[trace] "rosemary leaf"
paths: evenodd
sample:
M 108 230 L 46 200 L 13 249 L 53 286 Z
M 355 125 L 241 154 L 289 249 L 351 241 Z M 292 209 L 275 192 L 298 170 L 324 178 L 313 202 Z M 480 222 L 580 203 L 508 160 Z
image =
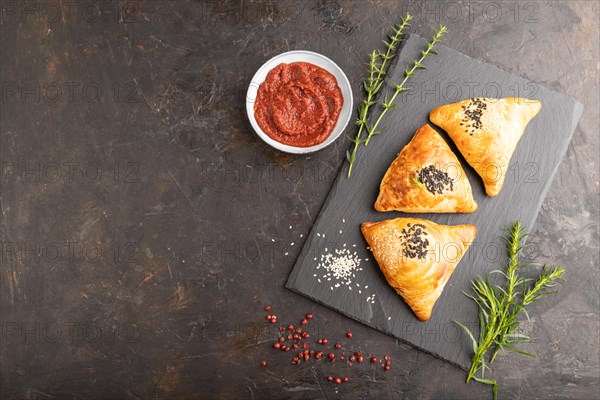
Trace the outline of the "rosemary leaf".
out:
M 525 356 L 536 357 L 532 354 L 518 349 L 513 344 L 531 342 L 531 337 L 514 332 L 519 326 L 518 317 L 522 314 L 529 318 L 525 307 L 546 295 L 553 292 L 548 290 L 555 286 L 565 271 L 559 267 L 548 268 L 544 266 L 536 279 L 527 279 L 519 275 L 518 271 L 532 264 L 520 262 L 519 256 L 523 248 L 522 241 L 528 235 L 518 221 L 508 228 L 509 235 L 502 238 L 505 242 L 508 255 L 508 262 L 504 271 L 491 271 L 503 277 L 504 285 L 492 285 L 487 274 L 484 278 L 476 278 L 472 283 L 473 294 L 463 293 L 477 304 L 479 323 L 479 336 L 477 340 L 473 334 L 464 324 L 453 321 L 462 328 L 473 343 L 473 353 L 471 365 L 466 379 L 467 383 L 472 379 L 478 382 L 493 386 L 493 398 L 497 399 L 498 385 L 495 380 L 486 379 L 484 375 L 500 350 L 506 349 Z

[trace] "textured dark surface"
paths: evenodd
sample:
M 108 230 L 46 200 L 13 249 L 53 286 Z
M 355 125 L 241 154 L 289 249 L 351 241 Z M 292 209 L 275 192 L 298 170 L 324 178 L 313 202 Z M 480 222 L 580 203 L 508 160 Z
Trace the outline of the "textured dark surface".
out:
M 475 303 L 461 293 L 470 291 L 473 276 L 483 276 L 506 262 L 504 245 L 498 236 L 507 234 L 503 227 L 519 220 L 526 226 L 532 227 L 544 197 L 581 115 L 582 107 L 577 101 L 517 77 L 490 65 L 480 62 L 440 45 L 437 49 L 438 56 L 426 60 L 427 69 L 420 71 L 409 83 L 414 89 L 397 99 L 398 108 L 386 115 L 385 123 L 380 127 L 385 133 L 377 137 L 361 153 L 351 178 L 347 178 L 348 165 L 344 165 L 318 217 L 288 281 L 288 287 L 337 310 L 355 319 L 466 369 L 470 366 L 470 340 L 453 321 L 461 321 L 477 334 L 478 318 Z M 479 210 L 470 214 L 428 214 L 382 213 L 375 211 L 373 206 L 379 192 L 380 181 L 397 154 L 412 138 L 417 129 L 428 122 L 429 111 L 441 105 L 471 97 L 513 97 L 515 92 L 542 103 L 542 110 L 529 124 L 512 158 L 502 191 L 495 197 L 487 196 L 481 179 L 471 167 L 466 169 Z M 445 225 L 474 224 L 477 228 L 477 236 L 451 277 L 430 318 L 426 323 L 420 323 L 411 310 L 388 284 L 366 246 L 359 228 L 361 223 L 408 216 L 424 218 Z M 363 260 L 350 285 L 340 284 L 344 279 L 329 279 L 318 263 L 322 255 L 344 250 L 355 252 Z M 393 82 L 401 82 L 411 59 L 417 59 L 425 40 L 413 34 L 407 41 L 388 75 Z M 456 244 L 452 243 L 438 250 L 438 256 L 448 260 L 453 259 Z M 390 84 L 381 94 L 382 98 L 393 96 L 395 90 Z M 524 257 L 531 257 L 533 248 L 523 250 Z M 439 166 L 452 174 L 453 165 Z M 589 275 L 594 267 L 587 267 L 581 274 Z M 450 144 L 450 138 L 438 129 Z M 458 161 L 467 166 L 462 156 Z
M 505 398 L 597 398 L 599 394 L 598 199 L 599 191 L 598 2 L 495 2 L 493 6 L 464 2 L 407 3 L 394 1 L 212 2 L 190 1 L 75 2 L 49 0 L 41 3 L 3 1 L 0 24 L 1 130 L 2 268 L 0 278 L 0 398 L 366 398 L 479 398 L 489 396 L 489 388 L 464 382 L 464 371 L 284 289 L 284 284 L 340 167 L 348 144 L 343 140 L 312 156 L 294 157 L 273 151 L 254 135 L 243 112 L 246 87 L 255 71 L 266 59 L 289 49 L 307 49 L 328 55 L 346 72 L 359 99 L 366 54 L 379 44 L 387 28 L 408 10 L 415 14 L 414 32 L 426 38 L 440 22 L 448 25 L 448 47 L 579 100 L 586 108 L 544 202 L 530 240 L 539 261 L 563 264 L 569 271 L 559 294 L 531 307 L 527 328 L 538 340 L 522 347 L 539 358 L 500 355 L 493 368 Z M 365 364 L 348 372 L 351 380 L 336 391 L 324 378 L 333 370 L 327 362 L 290 365 L 290 358 L 269 347 L 276 334 L 265 325 L 263 305 L 272 304 L 281 322 L 296 321 L 309 310 L 316 315 L 310 323 L 333 340 L 352 330 L 354 347 L 375 354 L 391 354 L 394 365 L 391 373 Z M 270 361 L 266 368 L 257 366 L 261 358 Z

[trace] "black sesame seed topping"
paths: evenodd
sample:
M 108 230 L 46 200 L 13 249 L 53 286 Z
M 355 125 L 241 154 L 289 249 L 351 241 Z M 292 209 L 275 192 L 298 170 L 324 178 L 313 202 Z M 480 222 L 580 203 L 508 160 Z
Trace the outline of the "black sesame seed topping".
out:
M 408 230 L 406 228 L 402 230 L 400 237 L 402 239 L 403 255 L 412 259 L 418 258 L 419 259 L 425 259 L 429 242 L 424 236 L 428 234 L 425 230 L 425 226 L 421 224 L 415 224 L 411 226 L 411 224 L 407 224 Z
M 440 170 L 433 165 L 429 165 L 424 167 L 419 171 L 417 171 L 417 178 L 420 183 L 424 185 L 427 190 L 433 194 L 442 194 L 446 190 L 453 191 L 453 180 L 449 177 L 448 173 Z
M 467 106 L 461 106 L 464 112 L 464 116 L 460 125 L 465 125 L 465 132 L 469 131 L 469 128 L 474 128 L 470 130 L 470 131 L 474 133 L 474 129 L 482 129 L 482 124 L 481 119 L 483 111 L 487 109 L 487 104 L 480 98 L 471 98 Z

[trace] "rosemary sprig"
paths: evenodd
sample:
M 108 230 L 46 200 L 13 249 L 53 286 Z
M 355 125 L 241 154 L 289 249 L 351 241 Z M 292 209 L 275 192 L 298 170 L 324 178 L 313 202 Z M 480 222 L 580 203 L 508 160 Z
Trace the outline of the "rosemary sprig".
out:
M 367 95 L 358 108 L 358 116 L 356 123 L 358 130 L 356 137 L 350 140 L 354 143 L 352 151 L 348 150 L 346 156 L 349 163 L 348 177 L 350 177 L 355 160 L 358 147 L 363 143 L 362 134 L 367 125 L 367 119 L 370 107 L 376 103 L 375 99 L 376 95 L 382 87 L 387 70 L 387 62 L 396 56 L 398 46 L 404 37 L 404 31 L 409 27 L 412 17 L 408 12 L 400 24 L 396 25 L 392 28 L 393 34 L 388 35 L 389 41 L 383 40 L 386 47 L 385 54 L 375 49 L 369 56 L 369 73 L 363 82 L 363 87 Z
M 367 126 L 368 135 L 364 143 L 366 147 L 373 136 L 382 133 L 376 130 L 383 117 L 390 109 L 395 108 L 396 104 L 394 102 L 399 93 L 410 90 L 411 89 L 404 87 L 409 78 L 415 75 L 417 69 L 427 69 L 423 64 L 425 59 L 435 54 L 435 45 L 439 42 L 443 40 L 443 36 L 447 30 L 446 26 L 441 26 L 436 31 L 431 41 L 432 42 L 427 42 L 427 49 L 420 51 L 421 57 L 417 60 L 412 60 L 412 66 L 409 68 L 405 68 L 404 79 L 399 84 L 392 81 L 390 81 L 396 90 L 389 101 L 387 95 L 381 103 L 383 110 L 372 127 Z
M 525 307 L 547 294 L 554 293 L 546 290 L 556 285 L 560 277 L 565 271 L 561 267 L 549 268 L 544 267 L 534 283 L 530 285 L 531 279 L 527 279 L 519 275 L 518 271 L 530 265 L 519 261 L 519 255 L 523 248 L 522 241 L 527 236 L 518 220 L 509 230 L 509 236 L 504 238 L 509 258 L 508 263 L 505 271 L 496 270 L 491 272 L 501 274 L 505 280 L 505 286 L 493 285 L 486 274 L 484 278 L 476 278 L 473 282 L 472 287 L 474 294 L 463 293 L 478 304 L 479 330 L 479 335 L 477 339 L 467 327 L 459 322 L 454 320 L 467 334 L 472 341 L 473 349 L 472 363 L 466 379 L 467 384 L 471 379 L 481 383 L 492 385 L 494 400 L 497 396 L 498 385 L 495 380 L 485 378 L 485 371 L 490 369 L 488 364 L 493 362 L 498 352 L 502 349 L 508 349 L 523 355 L 535 357 L 534 355 L 517 349 L 514 344 L 532 341 L 530 337 L 515 332 L 519 325 L 517 318 L 522 312 L 528 317 Z M 491 350 L 491 355 L 488 362 L 485 357 Z M 475 375 L 481 370 L 480 377 Z

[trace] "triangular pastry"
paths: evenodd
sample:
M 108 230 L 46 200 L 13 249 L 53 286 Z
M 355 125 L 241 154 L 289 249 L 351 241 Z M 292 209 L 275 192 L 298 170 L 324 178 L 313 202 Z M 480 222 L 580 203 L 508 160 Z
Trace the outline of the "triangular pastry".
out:
M 375 223 L 366 222 L 361 225 L 361 230 L 380 268 L 388 282 L 411 308 L 420 321 L 426 321 L 430 317 L 434 304 L 441 294 L 445 285 L 476 235 L 476 227 L 472 225 L 448 226 L 417 218 L 398 218 Z
M 517 98 L 492 99 L 488 98 L 472 98 L 463 101 L 439 107 L 430 112 L 430 120 L 448 133 L 466 160 L 483 179 L 486 192 L 489 196 L 496 196 L 500 191 L 504 181 L 511 157 L 530 120 L 535 117 L 541 109 L 541 103 L 536 100 Z
M 443 138 L 433 129 L 428 125 L 423 125 L 416 133 L 410 142 L 404 147 L 388 169 L 381 182 L 379 195 L 374 206 L 377 211 L 401 211 L 409 213 L 422 213 L 426 212 L 437 213 L 451 212 L 460 213 L 470 213 L 477 209 L 467 177 L 457 158 Z

